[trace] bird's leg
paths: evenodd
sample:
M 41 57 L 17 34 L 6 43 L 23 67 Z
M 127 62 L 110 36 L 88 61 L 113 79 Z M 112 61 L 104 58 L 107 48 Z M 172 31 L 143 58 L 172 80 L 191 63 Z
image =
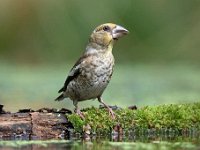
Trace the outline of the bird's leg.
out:
M 85 120 L 83 119 L 85 119 L 84 115 L 80 110 L 78 107 L 78 101 L 73 101 L 73 103 L 75 107 L 75 108 L 74 112 L 81 117 L 81 119 Z
M 115 119 L 115 114 L 112 109 L 113 108 L 111 108 L 103 102 L 102 98 L 100 97 L 98 97 L 98 101 L 105 106 L 108 110 L 110 115 L 111 115 L 112 119 Z

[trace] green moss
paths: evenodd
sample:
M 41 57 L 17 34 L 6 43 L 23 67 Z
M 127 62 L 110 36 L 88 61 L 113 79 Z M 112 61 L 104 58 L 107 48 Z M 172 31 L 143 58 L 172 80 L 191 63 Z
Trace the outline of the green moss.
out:
M 118 125 L 125 131 L 132 129 L 154 129 L 158 130 L 163 129 L 174 129 L 180 131 L 189 129 L 194 128 L 200 129 L 200 103 L 191 103 L 187 104 L 169 104 L 171 105 L 148 106 L 144 107 L 137 110 L 123 109 L 117 110 L 115 111 L 116 119 L 112 120 L 107 111 L 108 110 L 95 108 L 94 107 L 84 110 L 85 120 L 82 120 L 78 115 L 74 114 L 68 116 L 69 121 L 74 125 L 75 131 L 79 132 L 83 131 L 83 126 L 89 125 L 92 132 L 101 133 L 110 132 L 114 126 Z

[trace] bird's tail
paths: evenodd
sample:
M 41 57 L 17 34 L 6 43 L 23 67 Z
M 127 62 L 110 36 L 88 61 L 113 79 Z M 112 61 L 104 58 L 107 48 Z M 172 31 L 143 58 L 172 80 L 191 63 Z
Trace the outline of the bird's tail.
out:
M 60 101 L 64 99 L 65 97 L 63 93 L 54 100 L 56 101 Z

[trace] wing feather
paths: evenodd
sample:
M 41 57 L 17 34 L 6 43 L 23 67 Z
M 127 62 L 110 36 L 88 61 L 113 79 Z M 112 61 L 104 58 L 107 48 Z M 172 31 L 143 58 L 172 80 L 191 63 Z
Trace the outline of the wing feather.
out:
M 80 63 L 81 59 L 79 59 L 75 65 L 74 65 L 69 74 L 66 80 L 65 81 L 64 86 L 57 92 L 60 93 L 66 91 L 68 85 L 73 79 L 77 78 L 80 74 Z

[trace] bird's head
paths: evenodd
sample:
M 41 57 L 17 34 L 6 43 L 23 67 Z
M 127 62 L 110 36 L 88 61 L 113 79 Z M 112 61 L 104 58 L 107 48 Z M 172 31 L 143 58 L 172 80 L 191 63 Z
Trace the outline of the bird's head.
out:
M 90 37 L 90 42 L 92 42 L 100 46 L 106 47 L 110 45 L 113 45 L 113 41 L 115 41 L 127 34 L 129 33 L 129 31 L 121 26 L 111 23 L 105 23 L 107 24 L 103 24 L 97 27 L 96 28 L 92 33 Z

